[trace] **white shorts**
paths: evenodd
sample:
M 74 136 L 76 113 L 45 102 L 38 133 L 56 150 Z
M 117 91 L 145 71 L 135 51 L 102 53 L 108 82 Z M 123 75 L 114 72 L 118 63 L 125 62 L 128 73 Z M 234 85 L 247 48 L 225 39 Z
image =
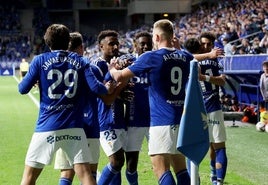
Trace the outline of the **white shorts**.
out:
M 85 163 L 90 162 L 91 158 L 88 154 L 89 152 L 89 148 L 87 144 L 86 136 L 82 128 L 72 128 L 68 129 L 65 129 L 53 131 L 43 132 L 35 132 L 32 137 L 31 142 L 28 149 L 25 161 L 25 164 L 29 166 L 34 167 L 42 168 L 42 165 L 46 165 L 50 164 L 53 158 L 55 152 L 60 148 L 66 153 L 69 162 L 71 166 L 77 163 Z
M 87 154 L 89 155 L 91 159 L 90 164 L 97 164 L 99 160 L 100 154 L 100 144 L 99 139 L 89 139 L 89 138 L 87 139 L 90 152 Z M 68 158 L 65 152 L 60 148 L 56 153 L 55 160 L 54 169 L 72 169 L 73 167 L 74 166 L 70 164 L 68 160 Z
M 226 131 L 224 123 L 224 119 L 222 110 L 217 110 L 219 111 L 212 112 L 207 114 L 208 118 L 209 138 L 211 143 L 218 143 L 225 142 L 226 140 Z
M 98 164 L 100 156 L 100 142 L 99 138 L 89 138 L 87 139 L 88 141 L 88 145 L 91 152 L 92 160 L 90 163 L 91 164 Z
M 128 152 L 136 151 L 140 151 L 141 149 L 144 138 L 144 137 L 148 138 L 149 132 L 149 127 L 128 127 L 127 134 L 127 139 L 125 151 Z
M 100 143 L 102 147 L 103 150 L 107 156 L 110 156 L 116 152 L 121 148 L 125 149 L 126 139 L 126 130 L 124 129 L 110 129 L 112 130 L 101 131 L 100 134 Z
M 179 125 L 168 125 L 164 126 L 158 126 L 150 127 L 149 130 L 149 150 L 148 154 L 150 155 L 161 154 L 177 154 L 181 153 L 177 150 L 177 142 L 179 127 Z

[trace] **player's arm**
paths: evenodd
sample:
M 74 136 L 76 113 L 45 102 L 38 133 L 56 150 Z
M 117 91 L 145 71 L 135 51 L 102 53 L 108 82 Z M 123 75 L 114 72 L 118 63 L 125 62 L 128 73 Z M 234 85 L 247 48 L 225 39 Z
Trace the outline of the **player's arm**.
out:
M 119 95 L 122 90 L 126 85 L 121 83 L 117 83 L 116 87 L 115 88 L 112 93 L 104 95 L 99 95 L 99 98 L 107 105 L 111 105 Z M 107 88 L 107 86 L 109 82 L 108 82 L 105 84 Z
M 225 75 L 223 74 L 219 76 L 214 76 L 204 75 L 199 73 L 199 80 L 202 81 L 206 81 L 213 84 L 220 86 L 224 86 L 226 81 L 225 79 Z
M 97 94 L 108 94 L 108 90 L 107 90 L 106 86 L 105 86 L 99 81 L 97 79 L 92 71 L 90 64 L 85 70 L 85 74 L 86 80 L 88 85 L 92 91 L 93 92 Z
M 193 54 L 194 58 L 198 60 L 199 61 L 205 60 L 208 59 L 214 59 L 220 56 L 223 56 L 224 52 L 222 49 L 218 48 L 216 48 L 212 49 L 210 52 L 206 53 L 198 54 Z
M 113 93 L 108 95 L 102 96 L 100 96 L 100 97 L 106 105 L 109 105 L 113 103 L 115 99 L 119 96 L 121 92 L 127 85 L 130 78 L 134 76 L 134 74 L 127 68 L 126 68 L 122 70 L 116 70 L 115 68 L 110 70 L 110 73 L 113 79 L 117 81 L 118 85 L 115 89 Z
M 220 86 L 224 86 L 226 81 L 225 78 L 227 77 L 223 74 L 222 74 L 219 76 L 213 76 L 205 75 L 201 73 L 201 69 L 199 65 L 198 70 L 198 76 L 200 81 L 206 81 L 213 84 Z
M 29 70 L 26 75 L 18 85 L 18 89 L 21 94 L 27 94 L 37 82 L 38 80 L 38 74 L 39 68 L 37 62 L 32 62 L 32 64 L 29 69 Z
M 118 64 L 117 59 L 112 59 L 110 62 L 109 70 L 112 77 L 115 81 L 120 82 L 124 84 L 127 84 L 128 80 L 132 77 L 134 77 L 134 74 L 128 67 L 121 70 L 117 70 L 118 68 Z

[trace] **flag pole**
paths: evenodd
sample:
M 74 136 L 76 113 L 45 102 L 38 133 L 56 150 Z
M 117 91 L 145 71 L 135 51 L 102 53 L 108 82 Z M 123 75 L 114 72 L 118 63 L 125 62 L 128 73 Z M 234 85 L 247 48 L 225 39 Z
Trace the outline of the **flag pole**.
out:
M 199 185 L 199 179 L 198 166 L 196 165 L 191 161 L 190 163 L 191 167 L 190 166 L 191 171 L 190 175 L 191 173 L 191 185 Z

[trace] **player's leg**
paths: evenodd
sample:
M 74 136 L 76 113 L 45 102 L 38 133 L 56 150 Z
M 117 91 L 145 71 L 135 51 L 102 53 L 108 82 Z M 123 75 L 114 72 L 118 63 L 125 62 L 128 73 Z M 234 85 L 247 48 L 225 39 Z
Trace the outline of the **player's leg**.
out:
M 126 136 L 126 131 L 123 129 L 110 129 L 112 130 L 108 130 L 100 132 L 100 142 L 103 149 L 106 155 L 109 156 L 109 164 L 106 165 L 102 171 L 99 181 L 98 180 L 98 185 L 108 185 L 111 181 L 112 180 L 114 184 L 118 184 L 119 182 L 121 185 L 121 174 L 119 174 L 124 164 L 124 152 L 123 148 L 125 144 Z
M 214 148 L 210 145 L 209 151 L 210 159 L 210 176 L 212 184 L 217 184 L 217 180 L 216 167 L 216 154 Z
M 35 184 L 37 179 L 41 173 L 43 168 L 36 168 L 26 165 L 25 166 L 22 179 L 21 181 L 21 185 L 33 185 Z
M 51 143 L 47 142 L 47 138 L 55 135 L 55 131 L 52 131 L 48 132 L 35 132 L 32 137 L 26 156 L 25 162 L 25 166 L 22 179 L 21 181 L 21 185 L 31 185 L 35 184 L 36 181 L 45 165 L 49 164 L 52 160 L 55 146 L 55 142 Z
M 57 150 L 55 157 L 54 169 L 58 169 L 62 172 L 60 174 L 59 185 L 71 185 L 74 177 L 75 173 L 73 169 L 73 167 L 69 162 L 68 158 L 65 152 L 61 149 L 61 148 Z
M 90 162 L 90 166 L 92 173 L 92 174 L 96 181 L 97 179 L 98 162 L 99 161 L 100 153 L 100 143 L 99 138 L 88 138 L 88 143 L 89 147 L 92 157 L 92 161 Z
M 118 151 L 113 154 L 109 156 L 109 164 L 106 165 L 102 171 L 100 178 L 98 182 L 98 185 L 106 185 L 110 184 L 111 181 L 113 181 L 112 184 L 121 184 L 121 176 L 120 171 L 124 164 L 124 151 L 121 147 Z
M 142 145 L 145 135 L 148 135 L 149 127 L 128 127 L 127 136 L 127 140 L 125 149 L 126 163 L 126 177 L 130 185 L 137 185 L 138 183 L 138 173 L 137 169 L 139 156 L 139 152 L 141 149 Z
M 126 160 L 127 167 L 126 168 L 126 177 L 129 183 L 129 184 L 133 185 L 137 185 L 138 183 L 138 175 L 137 168 L 139 155 L 139 151 L 134 151 L 132 152 L 125 152 Z
M 223 184 L 224 179 L 226 174 L 228 160 L 227 159 L 225 144 L 226 138 L 226 132 L 224 122 L 223 114 L 221 110 L 219 110 L 214 112 L 208 113 L 208 119 L 213 121 L 209 124 L 209 134 L 211 145 L 212 146 L 210 154 L 211 158 L 211 166 L 213 166 L 215 160 L 215 166 L 217 178 L 217 185 L 222 184 Z M 214 184 L 216 184 L 215 181 Z
M 92 175 L 89 162 L 92 161 L 92 157 L 84 130 L 80 128 L 76 128 L 72 129 L 65 129 L 58 133 L 58 135 L 62 135 L 67 133 L 72 136 L 77 136 L 73 138 L 77 138 L 79 139 L 66 140 L 62 140 L 59 147 L 61 147 L 64 152 L 65 152 L 69 162 L 73 167 L 75 173 L 80 181 L 83 185 L 96 185 L 96 182 Z
M 124 164 L 125 159 L 124 156 L 124 151 L 121 147 L 120 150 L 113 154 L 114 155 L 109 156 L 109 160 L 112 167 L 117 171 L 119 172 L 113 177 L 111 182 L 108 184 L 113 185 L 121 185 L 121 170 Z
M 159 185 L 174 185 L 176 184 L 174 179 L 170 170 L 170 154 L 158 154 L 156 155 L 152 155 L 150 156 L 153 168 L 153 171 L 158 180 Z
M 216 155 L 215 162 L 216 171 L 217 179 L 217 185 L 222 184 L 223 184 L 224 179 L 226 174 L 228 160 L 227 158 L 225 144 L 224 142 L 220 143 L 212 143 L 212 145 L 214 149 Z
M 150 156 L 153 168 L 154 173 L 157 178 L 160 185 L 174 185 L 176 184 L 173 176 L 170 170 L 170 165 L 171 155 L 179 153 L 176 148 L 178 128 L 178 125 L 167 125 L 165 126 L 158 126 L 150 127 L 149 132 L 150 137 L 149 138 L 149 151 L 148 153 Z
M 114 175 L 116 176 L 114 176 L 109 184 L 110 185 L 121 185 L 122 179 L 121 175 L 121 171 L 118 173 Z
M 185 157 L 181 154 L 174 154 L 170 156 L 171 160 L 171 165 L 173 168 L 175 175 L 176 173 L 177 185 L 190 185 L 190 177 L 186 167 L 186 161 Z
M 74 164 L 74 170 L 81 183 L 81 184 L 86 185 L 96 185 L 96 182 L 92 175 L 90 167 L 90 164 L 88 163 L 78 163 Z
M 73 169 L 62 169 L 61 172 L 59 181 L 59 185 L 71 185 L 74 177 L 75 173 Z

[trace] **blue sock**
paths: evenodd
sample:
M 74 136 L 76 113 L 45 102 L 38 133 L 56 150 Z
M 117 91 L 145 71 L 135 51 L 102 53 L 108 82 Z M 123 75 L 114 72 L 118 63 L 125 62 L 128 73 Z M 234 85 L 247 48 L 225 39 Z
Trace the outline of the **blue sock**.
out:
M 190 185 L 191 181 L 190 183 L 190 177 L 188 172 L 185 168 L 185 170 L 183 170 L 177 173 L 176 175 L 177 181 L 177 185 Z
M 109 185 L 109 184 L 112 180 L 114 176 L 118 173 L 120 172 L 116 170 L 109 164 L 107 165 L 106 165 L 104 169 L 103 169 L 100 177 L 98 183 L 98 185 Z
M 176 185 L 175 181 L 170 170 L 166 171 L 160 178 L 159 181 L 159 185 Z
M 210 176 L 211 178 L 211 182 L 216 181 L 217 181 L 216 166 L 215 167 L 216 163 L 215 160 L 211 160 L 210 163 L 210 168 L 211 172 Z
M 59 185 L 71 185 L 72 184 L 72 180 L 71 180 L 67 178 L 61 177 L 59 181 Z
M 121 172 L 120 172 L 116 174 L 115 174 L 110 183 L 108 184 L 111 185 L 121 185 L 121 180 L 122 182 L 121 176 Z
M 216 170 L 217 177 L 218 181 L 223 181 L 225 177 L 227 168 L 227 163 L 228 161 L 226 153 L 226 149 L 224 148 L 220 148 L 222 149 L 219 149 L 215 151 L 216 153 L 216 163 L 220 163 L 221 164 L 221 168 L 217 169 Z
M 127 170 L 126 171 L 126 177 L 128 181 L 129 185 L 138 185 L 138 175 L 137 171 L 136 171 L 132 173 Z

